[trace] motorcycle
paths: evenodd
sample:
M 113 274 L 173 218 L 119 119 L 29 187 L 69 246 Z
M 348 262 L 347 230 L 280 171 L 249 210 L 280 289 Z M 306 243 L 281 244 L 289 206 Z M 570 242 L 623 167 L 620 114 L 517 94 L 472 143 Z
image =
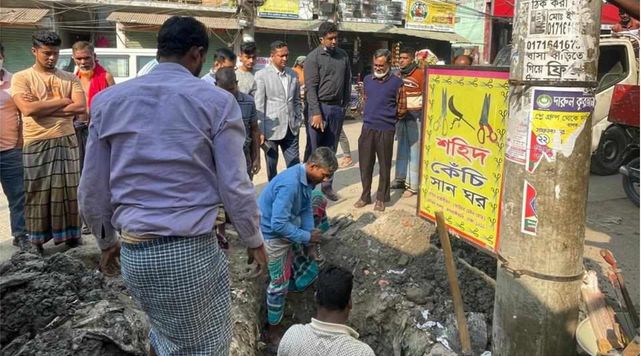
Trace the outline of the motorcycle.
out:
M 640 129 L 639 106 L 639 86 L 621 85 L 616 85 L 614 91 L 608 119 L 614 124 L 607 129 L 620 130 L 625 132 L 627 144 L 623 152 L 622 151 L 624 165 L 620 167 L 619 172 L 622 176 L 622 181 L 624 192 L 636 206 L 640 206 L 639 180 L 640 182 Z
M 626 131 L 630 140 L 623 154 L 625 155 L 624 162 L 629 162 L 620 167 L 619 172 L 623 176 L 622 180 L 623 188 L 626 194 L 632 201 L 635 205 L 639 206 L 640 204 L 639 184 L 640 178 L 640 162 L 639 137 L 640 131 L 639 127 L 621 125 Z
M 348 117 L 352 117 L 353 119 L 358 120 L 362 119 L 363 101 L 363 86 L 360 82 L 357 84 L 352 86 L 351 97 L 350 104 L 348 108 L 349 111 L 347 115 Z

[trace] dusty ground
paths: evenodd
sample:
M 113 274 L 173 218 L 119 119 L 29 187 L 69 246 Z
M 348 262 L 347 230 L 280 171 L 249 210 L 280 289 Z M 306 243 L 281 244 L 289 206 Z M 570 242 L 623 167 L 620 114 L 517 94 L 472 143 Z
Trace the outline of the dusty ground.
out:
M 443 265 L 439 252 L 427 245 L 431 233 L 430 226 L 413 217 L 416 209 L 414 199 L 402 199 L 399 192 L 394 192 L 386 213 L 377 215 L 372 214 L 371 206 L 355 212 L 352 206 L 360 194 L 360 180 L 358 165 L 339 171 L 336 175 L 335 187 L 341 199 L 329 207 L 330 218 L 342 213 L 353 214 L 356 223 L 348 228 L 345 235 L 324 245 L 323 249 L 326 260 L 351 268 L 354 272 L 357 284 L 354 314 L 355 326 L 365 340 L 383 355 L 393 354 L 394 348 L 401 348 L 409 355 L 427 345 L 418 345 L 427 338 L 417 336 L 417 332 L 434 334 L 426 340 L 434 341 L 442 333 L 437 326 L 420 330 L 415 325 L 427 323 L 421 312 L 429 309 L 429 320 L 445 323 L 452 306 L 447 301 L 448 289 L 440 273 L 434 272 Z M 639 301 L 639 209 L 628 200 L 622 189 L 620 176 L 603 177 L 591 176 L 590 182 L 585 254 L 587 266 L 603 275 L 607 269 L 598 252 L 603 247 L 612 251 L 623 269 L 633 300 Z M 490 322 L 492 298 L 487 285 L 478 278 L 466 275 L 465 269 L 459 266 L 461 278 L 471 283 L 465 283 L 464 298 L 469 311 L 478 312 Z M 16 249 L 11 244 L 7 203 L 3 194 L 0 200 L 0 261 L 7 261 Z M 313 313 L 313 292 L 309 291 L 293 298 L 293 308 L 288 309 L 290 321 L 306 322 Z M 454 245 L 456 254 L 492 276 L 493 262 L 461 245 Z M 360 132 L 361 123 L 350 121 L 345 128 L 352 145 L 353 157 L 357 163 L 357 139 Z M 85 258 L 97 262 L 95 242 L 88 236 L 85 246 L 72 252 Z M 264 169 L 254 180 L 258 191 L 262 190 L 267 183 Z M 45 246 L 46 256 L 66 249 L 66 247 Z M 235 290 L 236 295 L 246 296 L 245 290 Z M 367 321 L 393 321 L 388 323 L 372 323 Z M 470 302 L 471 296 L 483 299 Z M 304 137 L 301 143 L 301 157 L 304 147 Z M 351 253 L 355 249 L 359 249 L 360 253 Z M 251 314 L 259 312 L 250 309 Z M 248 335 L 255 331 L 247 330 Z M 403 274 L 394 273 L 404 270 Z

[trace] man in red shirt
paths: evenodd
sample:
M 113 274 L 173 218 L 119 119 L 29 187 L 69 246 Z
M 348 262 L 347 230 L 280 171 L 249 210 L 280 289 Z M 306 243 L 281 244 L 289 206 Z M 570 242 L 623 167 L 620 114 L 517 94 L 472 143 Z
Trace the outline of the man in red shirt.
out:
M 72 47 L 72 53 L 75 64 L 77 68 L 76 75 L 80 81 L 86 98 L 86 108 L 87 114 L 83 115 L 78 115 L 74 121 L 74 126 L 78 143 L 80 162 L 80 170 L 81 174 L 84 164 L 85 150 L 88 137 L 89 113 L 93 97 L 101 91 L 110 86 L 115 85 L 114 77 L 101 66 L 96 59 L 94 47 L 91 43 L 84 41 L 78 41 Z M 90 234 L 89 229 L 83 223 L 82 234 Z

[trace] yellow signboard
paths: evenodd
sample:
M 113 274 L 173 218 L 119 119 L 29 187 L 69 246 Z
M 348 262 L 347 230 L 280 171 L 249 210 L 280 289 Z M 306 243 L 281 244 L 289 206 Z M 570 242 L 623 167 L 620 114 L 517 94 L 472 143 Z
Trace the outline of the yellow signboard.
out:
M 424 115 L 419 203 L 419 215 L 435 222 L 435 212 L 443 211 L 449 231 L 460 237 L 493 253 L 498 245 L 500 210 L 506 137 L 507 101 L 509 88 L 507 71 L 460 69 L 448 68 L 429 68 L 427 75 L 426 111 Z
M 299 0 L 266 0 L 263 5 L 258 7 L 258 13 L 260 17 L 278 18 L 295 19 L 299 19 Z
M 452 3 L 437 1 L 411 0 L 407 0 L 406 15 L 406 22 L 405 27 L 409 29 L 428 30 L 446 32 L 454 32 L 454 28 L 456 21 L 456 15 L 457 5 Z

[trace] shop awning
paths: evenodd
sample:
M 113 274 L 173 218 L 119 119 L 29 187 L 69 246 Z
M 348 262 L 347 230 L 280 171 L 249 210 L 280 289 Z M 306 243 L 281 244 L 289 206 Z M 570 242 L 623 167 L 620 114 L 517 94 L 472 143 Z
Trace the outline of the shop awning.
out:
M 281 19 L 263 18 L 257 17 L 254 24 L 255 28 L 281 31 L 286 33 L 297 32 L 313 32 L 317 31 L 322 21 L 318 20 L 299 20 Z
M 48 9 L 41 9 L 19 8 L 0 8 L 0 23 L 9 24 L 34 24 L 40 21 L 47 15 L 50 10 Z
M 376 33 L 398 35 L 403 35 L 440 41 L 463 43 L 469 43 L 469 41 L 463 37 L 455 33 L 420 30 L 414 30 L 398 27 L 392 24 L 361 23 L 353 22 L 343 22 L 339 24 L 341 31 L 365 33 Z
M 129 25 L 143 25 L 158 26 L 162 25 L 165 21 L 171 17 L 170 15 L 142 13 L 118 12 L 112 12 L 107 18 L 108 21 L 117 22 Z M 236 19 L 209 17 L 194 17 L 199 21 L 203 23 L 207 27 L 213 29 L 222 29 L 235 30 L 240 28 Z

